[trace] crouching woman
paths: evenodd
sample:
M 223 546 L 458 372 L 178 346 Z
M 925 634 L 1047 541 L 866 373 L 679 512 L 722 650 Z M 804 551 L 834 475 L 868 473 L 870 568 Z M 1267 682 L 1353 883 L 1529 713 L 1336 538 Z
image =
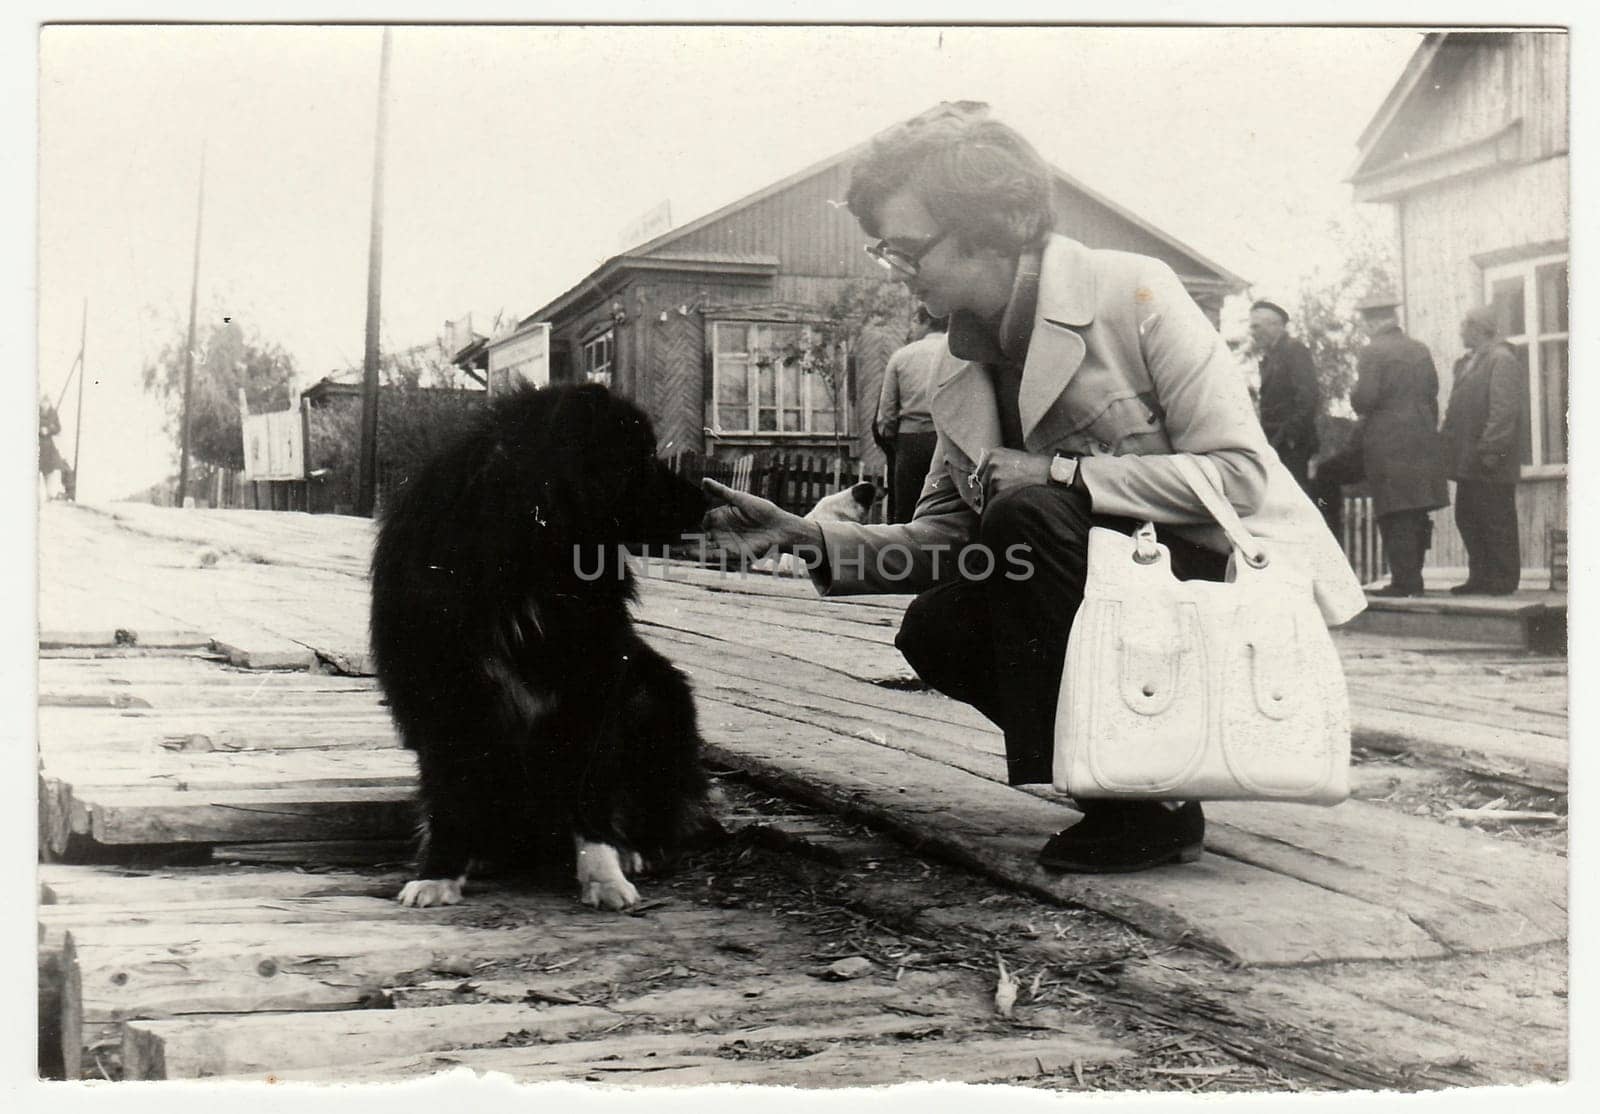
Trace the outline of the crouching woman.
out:
M 824 595 L 919 592 L 905 614 L 896 644 L 927 684 L 980 710 L 1004 731 L 1008 779 L 1015 785 L 1050 782 L 1056 706 L 1069 630 L 1085 588 L 1088 531 L 1097 524 L 1130 531 L 1143 521 L 1154 521 L 1179 578 L 1223 579 L 1230 543 L 1178 470 L 1179 453 L 1208 458 L 1228 500 L 1253 536 L 1296 543 L 1310 558 L 1319 608 L 1331 626 L 1361 611 L 1365 596 L 1321 516 L 1271 448 L 1223 342 L 1167 264 L 1151 257 L 1089 248 L 1054 231 L 1051 170 L 1022 136 L 999 122 L 955 109 L 890 130 L 875 141 L 853 170 L 847 205 L 873 242 L 866 249 L 935 316 L 949 316 L 948 350 L 961 361 L 934 388 L 931 405 L 938 444 L 912 520 L 904 525 L 817 524 L 707 480 L 724 504 L 710 512 L 706 527 L 721 543 L 757 553 L 774 544 L 810 555 L 814 582 Z M 1091 872 L 1133 871 L 1199 856 L 1205 821 L 1199 802 L 1081 801 L 1084 819 L 1047 840 L 1038 859 L 1048 869 Z M 965 559 L 975 545 L 987 554 Z

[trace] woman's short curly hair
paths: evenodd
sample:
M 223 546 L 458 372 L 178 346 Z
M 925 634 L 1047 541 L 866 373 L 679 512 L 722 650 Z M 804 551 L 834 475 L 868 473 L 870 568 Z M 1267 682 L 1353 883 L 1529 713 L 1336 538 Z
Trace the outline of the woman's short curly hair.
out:
M 1056 219 L 1052 201 L 1052 172 L 1033 146 L 1015 130 L 995 120 L 950 114 L 903 123 L 876 137 L 854 166 L 845 203 L 869 236 L 881 236 L 876 212 L 886 198 L 908 189 L 928 210 L 941 227 L 954 233 L 963 249 L 994 248 L 1011 254 L 1053 230 Z

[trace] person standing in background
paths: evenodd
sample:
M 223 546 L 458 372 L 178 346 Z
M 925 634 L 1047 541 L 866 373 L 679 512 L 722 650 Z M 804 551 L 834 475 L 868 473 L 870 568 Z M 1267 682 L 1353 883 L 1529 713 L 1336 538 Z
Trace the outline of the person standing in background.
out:
M 1365 300 L 1358 306 L 1369 343 L 1358 356 L 1358 377 L 1350 401 L 1362 421 L 1358 433 L 1364 473 L 1390 569 L 1390 584 L 1371 593 L 1381 597 L 1413 597 L 1423 595 L 1422 565 L 1432 537 L 1431 511 L 1449 505 L 1448 491 L 1438 445 L 1438 382 L 1434 363 L 1426 346 L 1402 333 L 1396 317 L 1397 299 L 1380 293 Z
M 56 410 L 46 399 L 39 399 L 38 470 L 42 479 L 45 499 L 59 499 L 63 495 L 62 478 L 64 463 L 53 438 L 61 432 L 61 424 Z
M 1443 429 L 1449 476 L 1456 481 L 1455 517 L 1468 557 L 1467 581 L 1450 589 L 1452 594 L 1511 595 L 1519 585 L 1521 572 L 1516 487 L 1520 472 L 1518 441 L 1524 394 L 1524 373 L 1513 347 L 1499 338 L 1499 327 L 1491 307 L 1481 306 L 1468 311 L 1461 322 L 1460 337 L 1467 352 L 1456 362 Z
M 1320 408 L 1320 395 L 1315 368 L 1307 345 L 1287 334 L 1289 315 L 1280 305 L 1263 299 L 1252 304 L 1248 330 L 1261 356 L 1259 399 L 1261 423 L 1269 444 L 1304 491 L 1309 489 L 1308 465 L 1317 448 L 1316 416 Z
M 885 369 L 875 423 L 878 443 L 892 445 L 892 472 L 889 496 L 889 522 L 902 523 L 910 521 L 932 463 L 937 437 L 929 405 L 935 387 L 966 364 L 949 353 L 945 320 L 933 318 L 924 307 L 918 306 L 912 326 L 910 342 L 892 354 Z

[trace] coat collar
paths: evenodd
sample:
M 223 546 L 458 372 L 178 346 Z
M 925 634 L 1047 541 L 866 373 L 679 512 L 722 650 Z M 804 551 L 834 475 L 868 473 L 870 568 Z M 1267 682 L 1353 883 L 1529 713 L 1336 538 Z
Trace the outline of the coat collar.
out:
M 1091 252 L 1078 242 L 1056 234 L 1047 240 L 1041 261 L 1041 274 L 1035 318 L 1019 394 L 1019 411 L 1025 444 L 1030 450 L 1053 439 L 1039 427 L 1064 391 L 1084 359 L 1086 347 L 1079 329 L 1089 326 L 1094 319 L 1097 291 Z
M 1043 248 L 1033 323 L 1018 400 L 1025 446 L 1031 450 L 1053 439 L 1041 424 L 1082 363 L 1087 348 L 1077 329 L 1088 326 L 1094 319 L 1097 290 L 1090 252 L 1082 244 L 1063 236 L 1050 235 Z M 931 409 L 936 425 L 973 461 L 986 449 L 1001 445 L 1001 428 L 991 379 L 979 363 L 963 364 L 935 386 Z

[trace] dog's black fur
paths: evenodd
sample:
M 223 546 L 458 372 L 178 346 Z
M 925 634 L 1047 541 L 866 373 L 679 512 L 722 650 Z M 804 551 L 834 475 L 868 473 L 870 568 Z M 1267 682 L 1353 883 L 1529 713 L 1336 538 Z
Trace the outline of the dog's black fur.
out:
M 409 905 L 459 900 L 459 887 L 431 883 L 464 878 L 470 859 L 533 866 L 573 860 L 574 840 L 616 848 L 624 864 L 658 863 L 710 826 L 694 703 L 686 677 L 636 636 L 627 608 L 636 591 L 621 548 L 667 545 L 698 526 L 707 502 L 698 487 L 672 473 L 656 456 L 651 424 L 637 408 L 597 385 L 521 389 L 491 404 L 467 434 L 423 467 L 385 512 L 372 563 L 371 645 L 377 674 L 403 743 L 417 753 L 424 818 L 418 880 L 400 895 Z M 588 902 L 620 908 L 638 897 L 613 894 Z

